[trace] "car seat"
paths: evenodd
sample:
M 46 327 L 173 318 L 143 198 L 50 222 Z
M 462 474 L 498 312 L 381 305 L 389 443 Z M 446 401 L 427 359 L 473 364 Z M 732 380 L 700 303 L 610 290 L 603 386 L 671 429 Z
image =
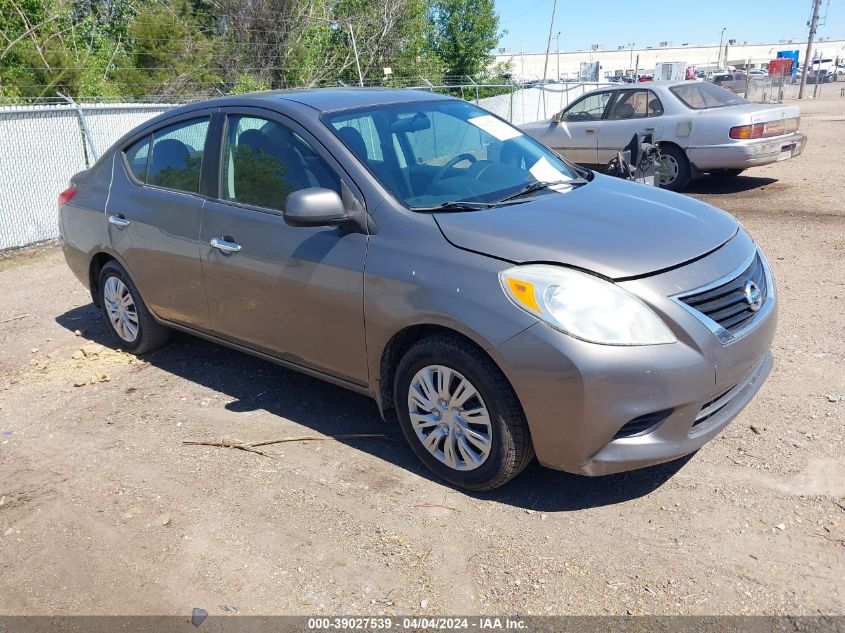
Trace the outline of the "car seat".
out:
M 166 139 L 154 143 L 152 157 L 149 172 L 149 179 L 152 184 L 158 183 L 162 174 L 166 170 L 171 170 L 182 172 L 188 170 L 188 160 L 190 156 L 190 152 L 187 146 L 182 142 L 176 139 Z
M 624 104 L 617 105 L 614 109 L 612 119 L 630 119 L 636 117 L 636 111 L 633 105 L 629 103 L 622 103 Z

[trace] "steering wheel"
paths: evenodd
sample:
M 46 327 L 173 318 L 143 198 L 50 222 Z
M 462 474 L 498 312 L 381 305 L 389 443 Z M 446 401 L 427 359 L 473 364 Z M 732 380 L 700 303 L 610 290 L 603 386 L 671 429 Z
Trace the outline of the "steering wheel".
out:
M 471 163 L 477 163 L 477 158 L 471 154 L 467 153 L 462 153 L 455 156 L 444 165 L 440 169 L 434 177 L 427 189 L 428 192 L 441 181 L 449 170 L 459 163 L 465 160 L 469 161 Z

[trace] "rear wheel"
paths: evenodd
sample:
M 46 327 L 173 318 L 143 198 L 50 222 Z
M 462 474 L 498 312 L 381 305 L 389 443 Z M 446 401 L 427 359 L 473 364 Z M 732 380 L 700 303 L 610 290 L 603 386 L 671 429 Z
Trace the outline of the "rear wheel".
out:
M 395 404 L 402 432 L 414 453 L 432 473 L 458 487 L 478 491 L 490 490 L 499 487 L 520 473 L 534 456 L 528 428 L 518 400 L 506 378 L 486 354 L 468 342 L 454 336 L 439 335 L 423 339 L 412 346 L 399 363 L 394 382 Z
M 660 187 L 678 192 L 683 190 L 689 182 L 690 178 L 690 168 L 689 161 L 684 151 L 673 145 L 660 146 L 661 159 L 658 168 L 658 172 L 660 180 Z
M 711 176 L 720 178 L 724 178 L 735 177 L 739 175 L 746 170 L 743 169 L 721 169 L 717 170 L 713 170 L 709 172 Z
M 121 349 L 138 354 L 150 352 L 165 345 L 169 337 L 169 330 L 154 320 L 124 268 L 115 261 L 111 261 L 102 267 L 99 280 L 100 303 L 110 333 Z

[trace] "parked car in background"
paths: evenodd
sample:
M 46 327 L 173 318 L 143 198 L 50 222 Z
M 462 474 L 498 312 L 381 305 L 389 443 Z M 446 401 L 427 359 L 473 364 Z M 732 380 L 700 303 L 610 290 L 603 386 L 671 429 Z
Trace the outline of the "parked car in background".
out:
M 768 76 L 768 72 L 764 70 L 760 69 L 751 69 L 746 71 L 746 73 L 749 77 L 754 76 Z
M 60 238 L 68 265 L 89 291 L 117 345 L 125 351 L 144 354 L 166 343 L 170 328 L 186 331 L 373 397 L 386 418 L 397 421 L 414 454 L 436 475 L 457 486 L 482 491 L 502 485 L 537 457 L 547 466 L 589 475 L 608 474 L 668 461 L 693 452 L 720 433 L 760 389 L 770 369 L 777 308 L 775 286 L 765 256 L 733 216 L 696 200 L 592 172 L 568 162 L 503 120 L 465 101 L 414 90 L 327 89 L 232 96 L 183 106 L 142 124 L 116 143 L 89 169 L 76 175 L 59 199 Z
M 712 83 L 736 93 L 744 93 L 746 90 L 748 80 L 748 76 L 742 71 L 733 71 L 728 73 L 722 73 L 714 75 L 712 79 Z
M 811 83 L 825 83 L 838 81 L 841 77 L 845 77 L 845 63 L 840 63 L 836 60 L 827 58 L 827 59 L 815 59 L 810 65 L 807 72 L 807 81 Z
M 795 157 L 803 151 L 806 139 L 799 130 L 800 108 L 792 105 L 755 104 L 710 82 L 685 81 L 681 82 L 653 82 L 642 88 L 602 88 L 586 94 L 549 119 L 523 125 L 522 130 L 575 162 L 601 168 L 607 164 L 635 133 L 651 134 L 660 144 L 662 158 L 660 174 L 661 186 L 677 191 L 682 190 L 692 178 L 708 173 L 720 176 L 734 176 L 749 168 Z
M 653 81 L 653 75 L 640 75 L 637 80 L 637 82 L 649 82 Z

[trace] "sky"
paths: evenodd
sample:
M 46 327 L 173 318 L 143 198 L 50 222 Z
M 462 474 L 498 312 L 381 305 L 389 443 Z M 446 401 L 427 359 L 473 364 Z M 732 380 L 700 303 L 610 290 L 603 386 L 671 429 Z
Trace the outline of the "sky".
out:
M 609 49 L 634 43 L 636 47 L 657 46 L 662 40 L 675 44 L 718 44 L 722 28 L 726 27 L 725 38 L 752 43 L 767 43 L 785 39 L 806 40 L 812 7 L 812 0 L 670 0 L 666 3 L 646 0 L 558 0 L 552 35 L 552 50 L 556 49 L 556 34 L 560 31 L 560 50 L 586 49 L 596 42 Z M 514 52 L 545 52 L 553 0 L 495 0 L 500 19 L 500 28 L 509 32 L 500 40 L 499 47 L 508 47 Z M 835 39 L 845 39 L 845 0 L 823 0 L 820 15 L 827 13 L 826 24 L 820 27 L 817 36 L 829 36 Z

